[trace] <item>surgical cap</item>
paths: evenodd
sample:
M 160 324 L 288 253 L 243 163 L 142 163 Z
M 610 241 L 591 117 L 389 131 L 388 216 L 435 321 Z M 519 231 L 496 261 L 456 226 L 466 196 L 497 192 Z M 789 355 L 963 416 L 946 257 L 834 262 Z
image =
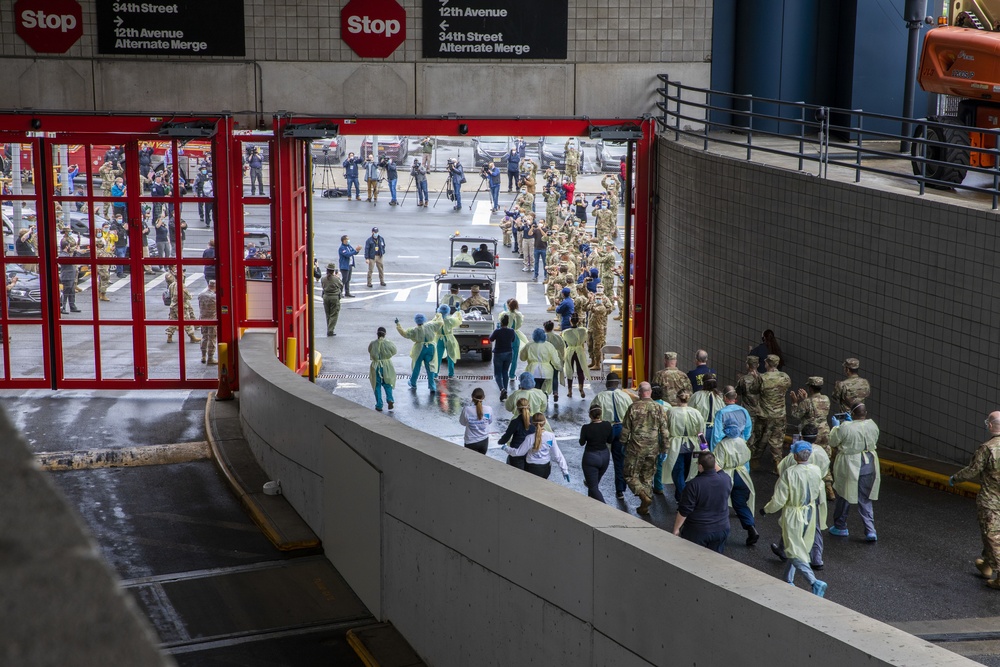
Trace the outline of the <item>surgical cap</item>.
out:
M 533 375 L 529 372 L 523 372 L 519 377 L 519 389 L 525 390 L 529 389 L 533 389 L 535 386 L 535 381 Z
M 414 320 L 417 325 L 423 325 L 427 321 L 425 316 L 422 314 L 417 314 L 414 316 Z
M 443 315 L 448 315 L 450 312 L 450 308 L 447 304 L 443 304 L 438 307 L 437 312 L 438 312 Z

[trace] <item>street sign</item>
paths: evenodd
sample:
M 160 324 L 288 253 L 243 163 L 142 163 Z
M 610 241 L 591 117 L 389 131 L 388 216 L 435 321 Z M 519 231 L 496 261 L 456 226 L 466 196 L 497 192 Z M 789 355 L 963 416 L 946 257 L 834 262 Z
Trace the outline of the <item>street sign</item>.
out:
M 96 13 L 98 48 L 100 54 L 157 56 L 164 55 L 213 56 L 245 56 L 244 0 L 146 0 L 133 2 L 118 0 L 96 0 Z
M 358 55 L 365 58 L 388 58 L 406 39 L 406 10 L 394 0 L 351 0 L 341 11 L 341 38 Z
M 568 0 L 508 0 L 500 4 L 494 0 L 423 0 L 423 57 L 429 58 L 524 59 L 567 59 Z
M 16 32 L 36 53 L 65 53 L 82 35 L 82 9 L 79 3 L 74 0 L 17 0 L 14 5 L 14 12 Z

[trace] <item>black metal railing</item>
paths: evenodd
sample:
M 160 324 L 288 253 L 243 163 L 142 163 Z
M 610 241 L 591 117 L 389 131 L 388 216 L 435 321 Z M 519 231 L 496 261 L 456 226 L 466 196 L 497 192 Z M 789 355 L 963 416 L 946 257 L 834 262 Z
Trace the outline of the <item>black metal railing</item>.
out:
M 818 177 L 827 178 L 830 165 L 854 170 L 854 180 L 859 183 L 863 172 L 895 177 L 915 184 L 921 196 L 927 188 L 961 190 L 990 195 L 993 209 L 1000 209 L 1000 129 L 966 127 L 955 123 L 917 119 L 730 93 L 684 85 L 663 74 L 657 76 L 663 86 L 656 88 L 662 99 L 657 105 L 663 115 L 659 117 L 660 133 L 679 141 L 683 137 L 700 141 L 705 152 L 712 144 L 746 148 L 746 160 L 752 161 L 755 152 L 796 158 L 799 171 L 806 171 L 807 164 L 814 165 Z M 758 140 L 767 136 L 786 140 L 762 145 Z M 909 168 L 885 163 L 888 161 L 906 161 Z M 986 178 L 966 178 L 971 174 L 983 174 Z

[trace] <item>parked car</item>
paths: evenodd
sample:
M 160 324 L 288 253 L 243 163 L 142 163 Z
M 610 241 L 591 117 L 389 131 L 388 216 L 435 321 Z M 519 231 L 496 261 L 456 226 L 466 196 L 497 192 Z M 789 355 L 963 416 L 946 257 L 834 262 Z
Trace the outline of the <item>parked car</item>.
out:
M 39 275 L 27 271 L 19 264 L 7 264 L 6 269 L 8 281 L 15 276 L 18 280 L 9 293 L 9 312 L 15 316 L 41 316 L 42 306 L 42 298 Z
M 543 169 L 547 168 L 552 161 L 556 162 L 557 168 L 561 170 L 565 170 L 565 144 L 569 137 L 540 137 L 538 141 L 539 167 Z M 587 169 L 587 164 L 586 157 L 582 150 L 582 143 L 579 138 L 572 138 L 576 143 L 577 148 L 580 153 L 580 159 L 579 172 L 584 173 Z
M 598 170 L 604 172 L 619 172 L 621 160 L 626 157 L 627 151 L 627 142 L 623 141 L 606 141 L 600 138 L 595 145 L 595 156 Z
M 326 165 L 340 165 L 346 156 L 346 140 L 342 137 L 333 137 L 335 138 L 317 140 L 313 142 L 311 147 L 315 164 L 319 166 Z
M 380 135 L 378 138 L 378 158 L 389 157 L 394 158 L 397 164 L 401 164 L 408 154 L 408 138 L 400 136 L 386 136 Z M 372 152 L 373 138 L 370 134 L 363 139 L 358 153 L 363 157 L 367 157 Z
M 481 167 L 491 161 L 495 162 L 497 166 L 502 166 L 498 163 L 509 151 L 512 144 L 510 137 L 488 137 L 473 137 L 473 142 L 474 162 L 476 167 Z M 505 170 L 505 166 L 501 168 Z

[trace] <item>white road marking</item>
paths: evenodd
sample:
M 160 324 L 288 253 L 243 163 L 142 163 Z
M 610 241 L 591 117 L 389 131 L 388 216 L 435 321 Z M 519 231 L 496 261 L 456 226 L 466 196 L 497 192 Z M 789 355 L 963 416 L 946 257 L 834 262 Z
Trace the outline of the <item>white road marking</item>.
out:
M 409 288 L 400 290 L 395 296 L 393 301 L 397 302 L 401 302 L 406 301 L 409 297 L 412 288 Z
M 420 257 L 418 256 L 399 255 L 398 254 L 397 259 L 417 259 Z
M 492 204 L 492 202 L 480 201 L 476 203 L 476 205 L 471 224 L 474 226 L 485 226 L 490 224 L 490 219 Z
M 185 281 L 185 286 L 191 286 L 192 283 L 203 277 L 204 273 L 193 273 L 188 276 Z
M 164 282 L 166 277 L 166 272 L 157 275 L 147 283 L 146 282 L 145 290 L 143 290 L 147 292 L 154 287 Z
M 437 301 L 437 283 L 432 283 L 429 287 L 428 293 L 426 298 L 426 302 L 433 303 Z
M 516 299 L 519 305 L 528 303 L 528 297 L 527 282 L 516 282 Z
M 121 289 L 130 284 L 130 278 L 127 277 L 119 279 L 108 287 L 107 292 L 111 293 L 116 292 Z

